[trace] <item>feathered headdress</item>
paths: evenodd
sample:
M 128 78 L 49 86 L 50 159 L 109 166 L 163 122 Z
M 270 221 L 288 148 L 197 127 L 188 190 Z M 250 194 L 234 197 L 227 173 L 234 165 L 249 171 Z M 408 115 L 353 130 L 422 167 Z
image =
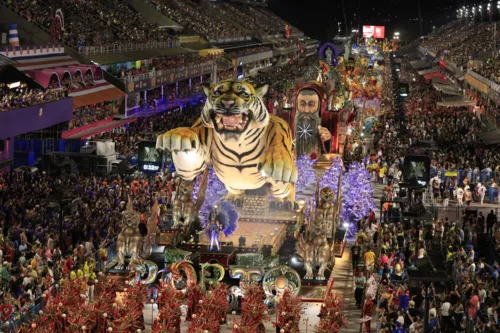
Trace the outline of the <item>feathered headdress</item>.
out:
M 211 218 L 215 213 L 216 219 L 222 226 L 222 231 L 226 237 L 233 234 L 237 227 L 237 222 L 239 217 L 239 213 L 236 210 L 234 206 L 230 203 L 226 201 L 222 201 L 218 206 L 214 208 L 209 217 L 208 222 L 205 226 L 204 232 L 209 238 L 210 234 L 210 222 Z

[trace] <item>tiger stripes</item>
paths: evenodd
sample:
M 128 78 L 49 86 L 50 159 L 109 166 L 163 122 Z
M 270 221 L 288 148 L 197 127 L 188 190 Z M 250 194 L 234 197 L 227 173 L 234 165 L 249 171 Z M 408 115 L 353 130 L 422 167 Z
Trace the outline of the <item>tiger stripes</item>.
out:
M 191 134 L 175 129 L 164 134 L 164 141 L 171 137 L 171 142 L 166 142 L 166 148 L 179 144 L 173 139 L 183 141 L 195 135 L 191 151 L 181 158 L 181 152 L 173 153 L 174 163 L 178 173 L 182 178 L 191 180 L 203 171 L 208 164 L 212 165 L 219 179 L 223 182 L 230 193 L 236 195 L 240 195 L 246 190 L 259 189 L 267 183 L 271 183 L 271 193 L 277 198 L 285 198 L 293 202 L 295 194 L 294 185 L 297 179 L 297 170 L 294 164 L 292 148 L 292 133 L 287 123 L 281 118 L 270 115 L 262 99 L 263 95 L 267 92 L 267 87 L 261 88 L 254 88 L 249 82 L 228 80 L 214 84 L 210 87 L 203 87 L 208 97 L 199 119 L 194 123 L 190 129 Z M 234 101 L 234 109 L 249 115 L 249 121 L 245 129 L 239 132 L 223 131 L 215 128 L 215 109 L 220 114 L 224 108 L 223 102 L 224 98 Z

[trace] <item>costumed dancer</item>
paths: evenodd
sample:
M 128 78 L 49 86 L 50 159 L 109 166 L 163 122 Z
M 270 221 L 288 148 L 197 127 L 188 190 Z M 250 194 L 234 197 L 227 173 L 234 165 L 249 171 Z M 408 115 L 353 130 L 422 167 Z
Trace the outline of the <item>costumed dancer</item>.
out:
M 218 252 L 220 252 L 220 245 L 219 236 L 222 230 L 222 226 L 217 219 L 216 207 L 214 207 L 214 211 L 212 213 L 210 217 L 209 231 L 210 235 L 210 246 L 209 250 L 213 252 L 213 249 L 214 243 L 217 247 Z
M 209 249 L 211 252 L 214 248 L 214 244 L 217 248 L 220 253 L 220 242 L 219 237 L 222 232 L 226 237 L 227 237 L 233 234 L 236 229 L 239 215 L 232 204 L 225 201 L 220 203 L 220 206 L 214 206 L 214 207 L 207 220 L 203 222 L 205 235 L 210 239 Z

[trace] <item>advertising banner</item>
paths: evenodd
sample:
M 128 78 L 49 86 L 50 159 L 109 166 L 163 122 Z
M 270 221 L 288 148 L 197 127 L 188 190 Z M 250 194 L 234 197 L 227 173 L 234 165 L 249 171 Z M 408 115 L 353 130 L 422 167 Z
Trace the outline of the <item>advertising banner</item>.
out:
M 365 38 L 372 37 L 378 39 L 384 39 L 385 37 L 385 27 L 383 26 L 375 26 L 371 25 L 373 26 L 363 26 L 363 37 Z

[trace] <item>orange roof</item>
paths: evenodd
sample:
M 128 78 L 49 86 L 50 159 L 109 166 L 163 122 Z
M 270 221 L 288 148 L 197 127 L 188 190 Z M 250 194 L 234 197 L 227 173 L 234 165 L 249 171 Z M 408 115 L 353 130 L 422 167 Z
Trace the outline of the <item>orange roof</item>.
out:
M 84 106 L 98 103 L 115 99 L 120 97 L 125 96 L 125 92 L 124 92 L 117 88 L 112 85 L 108 85 L 110 86 L 102 87 L 106 89 L 96 89 L 96 91 L 92 91 L 92 89 L 87 93 L 83 94 L 83 92 L 88 92 L 83 90 L 81 94 L 76 95 L 78 96 L 73 96 L 73 107 L 76 108 Z

